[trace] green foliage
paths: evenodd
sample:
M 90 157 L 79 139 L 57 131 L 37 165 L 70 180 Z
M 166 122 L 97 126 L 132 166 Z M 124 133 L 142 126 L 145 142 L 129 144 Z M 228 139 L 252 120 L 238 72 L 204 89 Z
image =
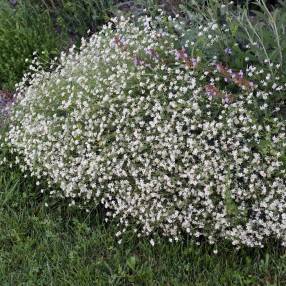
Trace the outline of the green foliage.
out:
M 212 286 L 217 285 L 285 285 L 286 260 L 284 252 L 273 244 L 264 250 L 255 250 L 243 249 L 235 252 L 228 245 L 220 246 L 221 251 L 217 254 L 213 254 L 213 247 L 204 244 L 197 246 L 191 241 L 170 244 L 164 240 L 152 247 L 148 241 L 136 239 L 133 233 L 127 233 L 122 245 L 118 245 L 114 238 L 116 229 L 112 223 L 108 225 L 104 224 L 100 214 L 95 211 L 89 214 L 66 208 L 59 204 L 52 207 L 46 207 L 43 199 L 36 194 L 34 184 L 29 180 L 25 180 L 21 174 L 16 171 L 1 170 L 0 177 L 0 285 L 196 285 Z
M 230 36 L 227 40 L 231 43 L 237 42 L 239 45 L 241 56 L 249 56 L 250 64 L 258 65 L 266 69 L 273 74 L 274 72 L 274 65 L 280 65 L 278 72 L 285 80 L 285 69 L 283 69 L 286 63 L 285 55 L 286 49 L 286 32 L 285 28 L 286 22 L 286 4 L 282 1 L 280 6 L 271 11 L 268 8 L 265 0 L 258 0 L 252 3 L 256 5 L 256 9 L 250 11 L 247 7 L 242 8 L 236 7 L 236 9 L 226 9 L 224 12 L 224 23 L 230 31 Z M 269 61 L 266 64 L 265 60 Z
M 10 5 L 8 0 L 0 0 L 0 82 L 0 89 L 14 90 L 14 86 L 22 77 L 23 73 L 27 68 L 33 57 L 33 53 L 37 52 L 40 56 L 43 63 L 49 62 L 51 58 L 56 56 L 64 49 L 75 42 L 79 42 L 80 38 L 85 35 L 88 29 L 92 31 L 98 30 L 101 25 L 109 19 L 113 5 L 118 1 L 106 0 L 86 0 L 82 1 L 78 0 L 67 1 L 59 0 L 43 0 L 39 1 L 31 0 L 18 0 L 16 5 Z M 29 59 L 29 61 L 24 60 Z
M 256 4 L 258 8 L 254 16 L 249 16 L 246 10 L 241 11 L 239 17 L 237 17 L 237 22 L 239 25 L 239 32 L 238 37 L 242 40 L 252 43 L 257 43 L 257 47 L 251 49 L 251 61 L 257 62 L 261 65 L 265 65 L 264 59 L 266 59 L 272 63 L 280 65 L 280 71 L 285 79 L 286 74 L 285 71 L 286 59 L 285 55 L 286 49 L 286 31 L 285 27 L 286 23 L 286 3 L 282 1 L 280 6 L 272 11 L 270 11 L 263 0 L 257 0 Z M 266 66 L 272 74 L 273 72 L 273 66 Z
M 26 58 L 32 59 L 33 52 L 38 52 L 41 56 L 43 62 L 58 54 L 59 50 L 63 47 L 66 40 L 66 36 L 55 32 L 52 22 L 48 14 L 40 9 L 38 5 L 33 5 L 28 1 L 19 2 L 16 7 L 12 7 L 6 0 L 0 0 L 0 51 L 0 89 L 13 89 L 15 84 L 21 79 L 23 72 L 30 63 L 25 62 Z
M 80 37 L 84 35 L 88 29 L 95 31 L 110 18 L 112 7 L 119 1 L 113 0 L 53 0 L 41 0 L 40 3 L 41 7 L 45 9 L 49 13 L 51 17 L 54 21 L 56 27 L 61 30 L 68 32 L 71 36 L 76 37 Z
M 252 3 L 251 9 L 247 6 L 234 6 L 231 2 L 219 1 L 207 1 L 209 5 L 202 7 L 201 1 L 194 0 L 186 5 L 182 5 L 185 11 L 185 20 L 193 27 L 187 30 L 185 36 L 185 40 L 193 41 L 197 43 L 192 50 L 192 54 L 203 56 L 209 60 L 213 59 L 237 71 L 244 70 L 250 66 L 254 66 L 258 69 L 253 73 L 254 78 L 262 69 L 265 74 L 269 74 L 272 84 L 266 84 L 264 79 L 255 82 L 267 87 L 271 90 L 274 83 L 279 82 L 282 86 L 285 82 L 286 76 L 285 68 L 286 62 L 285 54 L 286 50 L 286 2 L 280 2 L 280 5 L 270 10 L 265 0 L 257 0 Z M 211 21 L 217 23 L 219 28 L 214 31 L 210 31 L 211 37 L 216 39 L 211 46 L 208 33 L 199 37 L 200 27 L 208 26 Z M 272 102 L 275 107 L 285 105 L 285 95 L 282 93 L 278 93 L 272 97 Z M 229 54 L 225 51 L 230 51 Z

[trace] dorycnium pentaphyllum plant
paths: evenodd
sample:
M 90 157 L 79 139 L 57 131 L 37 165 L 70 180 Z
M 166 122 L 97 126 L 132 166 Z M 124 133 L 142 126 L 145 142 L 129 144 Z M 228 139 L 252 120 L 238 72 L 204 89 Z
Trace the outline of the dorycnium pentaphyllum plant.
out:
M 117 234 L 119 243 L 121 234 L 130 229 L 140 236 L 148 236 L 152 244 L 157 234 L 166 237 L 171 241 L 176 241 L 187 235 L 199 242 L 203 238 L 212 244 L 222 239 L 229 241 L 238 246 L 262 247 L 270 238 L 286 244 L 285 122 L 269 109 L 268 98 L 280 90 L 274 89 L 264 89 L 258 80 L 268 76 L 251 65 L 244 71 L 233 70 L 222 62 L 205 61 L 192 50 L 192 42 L 182 44 L 184 36 L 178 20 L 162 15 L 154 19 L 143 17 L 135 22 L 128 18 L 115 18 L 98 33 L 83 41 L 79 53 L 72 48 L 60 57 L 60 64 L 45 72 L 35 61 L 33 73 L 28 74 L 18 86 L 16 103 L 13 105 L 9 128 L 4 139 L 20 168 L 38 179 L 38 185 L 44 186 L 42 192 L 65 199 L 71 204 L 88 208 L 100 205 L 106 209 L 106 219 L 117 220 L 120 227 Z M 216 28 L 216 23 L 211 23 L 206 29 L 201 29 L 202 34 Z M 256 77 L 250 77 L 251 71 Z

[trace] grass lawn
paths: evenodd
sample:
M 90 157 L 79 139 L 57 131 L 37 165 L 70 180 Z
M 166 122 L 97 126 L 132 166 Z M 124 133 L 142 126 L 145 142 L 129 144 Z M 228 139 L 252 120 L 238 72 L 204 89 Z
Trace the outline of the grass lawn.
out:
M 122 244 L 118 245 L 115 235 L 116 229 L 112 224 L 104 224 L 99 214 L 72 213 L 61 205 L 49 207 L 45 207 L 44 201 L 36 196 L 32 183 L 25 181 L 21 175 L 16 172 L 1 172 L 0 179 L 0 285 L 205 285 L 286 285 L 286 254 L 274 246 L 270 246 L 263 250 L 245 250 L 236 251 L 227 245 L 215 255 L 212 248 L 206 245 L 196 246 L 193 242 L 188 242 L 172 244 L 164 241 L 152 247 L 148 241 L 143 239 L 138 240 L 132 235 L 126 235 Z

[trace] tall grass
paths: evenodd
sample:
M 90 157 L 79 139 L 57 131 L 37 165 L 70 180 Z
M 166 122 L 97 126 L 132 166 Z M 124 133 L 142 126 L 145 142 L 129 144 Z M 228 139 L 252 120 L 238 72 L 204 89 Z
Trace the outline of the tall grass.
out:
M 27 67 L 29 63 L 25 61 L 27 58 L 31 59 L 33 55 L 33 52 L 38 52 L 44 60 L 56 55 L 63 46 L 67 39 L 66 35 L 57 33 L 54 30 L 53 24 L 48 14 L 44 11 L 40 9 L 38 5 L 33 5 L 28 1 L 19 1 L 16 6 L 11 6 L 7 0 L 0 0 L 0 56 L 0 89 L 13 89 L 15 84 L 21 79 L 23 72 Z
M 43 9 L 44 9 L 49 13 L 55 24 L 59 29 L 67 31 L 71 35 L 82 37 L 88 29 L 95 31 L 99 29 L 101 25 L 109 19 L 111 15 L 111 11 L 113 7 L 118 1 L 114 0 L 48 0 L 41 0 L 39 1 L 31 0 L 39 3 Z
M 112 14 L 112 11 L 117 12 L 113 5 L 119 1 L 109 0 L 72 0 L 68 1 L 58 0 L 21 0 L 15 1 L 13 6 L 8 0 L 0 0 L 0 89 L 9 90 L 13 90 L 16 83 L 19 82 L 24 72 L 27 68 L 33 57 L 34 52 L 38 53 L 43 62 L 49 62 L 50 59 L 58 55 L 60 51 L 79 41 L 82 36 L 86 35 L 87 30 L 95 31 L 99 29 L 101 25 L 107 21 Z

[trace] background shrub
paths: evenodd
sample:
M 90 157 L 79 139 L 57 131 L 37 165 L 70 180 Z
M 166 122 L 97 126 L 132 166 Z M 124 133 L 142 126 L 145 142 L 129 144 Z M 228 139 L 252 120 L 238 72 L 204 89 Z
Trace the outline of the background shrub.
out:
M 94 32 L 100 28 L 102 24 L 106 23 L 109 19 L 113 11 L 114 6 L 120 1 L 116 0 L 82 0 L 84 1 L 77 0 L 56 0 L 52 1 L 48 0 L 34 1 L 37 3 L 44 9 L 49 13 L 57 29 L 65 31 L 72 37 L 78 39 L 84 35 L 85 35 L 88 29 Z
M 57 55 L 60 49 L 64 47 L 67 35 L 56 33 L 54 29 L 53 24 L 48 14 L 44 11 L 40 9 L 38 5 L 33 5 L 28 1 L 18 1 L 16 6 L 12 6 L 7 0 L 0 0 L 0 47 L 1 51 L 0 56 L 0 89 L 13 89 L 15 84 L 21 79 L 24 71 L 29 64 L 25 62 L 26 58 L 32 59 L 33 52 L 37 52 L 41 55 L 43 63 L 51 57 Z
M 15 83 L 19 82 L 24 72 L 33 58 L 33 53 L 36 52 L 40 56 L 42 64 L 48 63 L 63 50 L 75 43 L 78 44 L 81 38 L 89 30 L 93 31 L 98 30 L 101 25 L 107 21 L 114 10 L 114 5 L 119 1 L 103 0 L 97 1 L 93 0 L 77 1 L 78 0 L 67 1 L 57 0 L 53 1 L 45 0 L 38 1 L 30 0 L 25 1 L 19 0 L 16 1 L 0 0 L 0 47 L 1 51 L 0 58 L 0 89 L 13 90 Z

